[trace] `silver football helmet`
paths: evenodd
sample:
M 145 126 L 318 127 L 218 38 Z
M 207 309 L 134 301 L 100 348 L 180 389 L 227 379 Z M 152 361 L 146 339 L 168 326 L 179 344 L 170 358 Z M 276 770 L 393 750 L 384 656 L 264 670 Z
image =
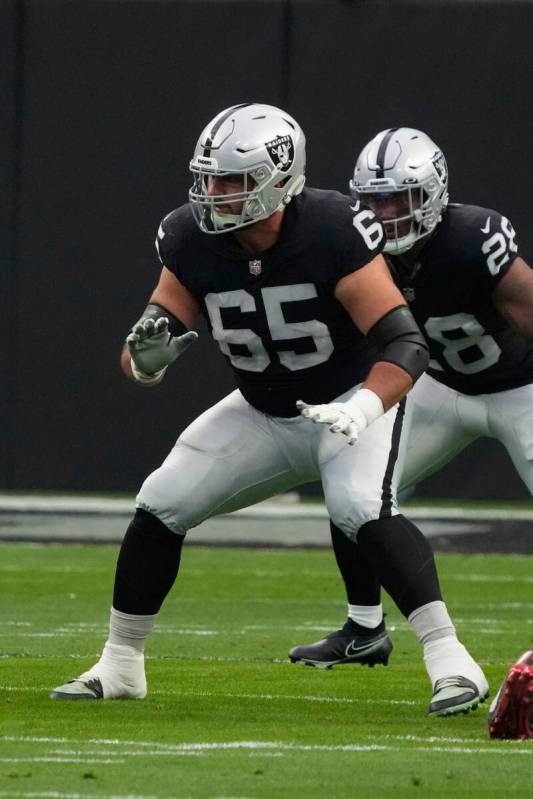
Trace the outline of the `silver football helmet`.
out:
M 219 113 L 204 129 L 198 140 L 190 166 L 194 181 L 189 193 L 189 199 L 195 219 L 202 231 L 213 234 L 229 232 L 252 224 L 268 217 L 289 203 L 291 199 L 302 191 L 305 181 L 305 137 L 298 123 L 284 111 L 269 105 L 253 103 L 233 106 Z M 242 185 L 237 193 L 215 194 L 211 185 L 215 176 L 242 176 Z M 241 208 L 238 213 L 228 213 L 228 203 Z
M 448 200 L 448 170 L 442 150 L 424 133 L 411 128 L 402 127 L 381 131 L 363 148 L 356 162 L 353 178 L 350 182 L 350 190 L 354 198 L 371 207 L 383 223 L 387 238 L 384 248 L 386 252 L 397 255 L 406 252 L 418 241 L 431 233 L 440 221 Z

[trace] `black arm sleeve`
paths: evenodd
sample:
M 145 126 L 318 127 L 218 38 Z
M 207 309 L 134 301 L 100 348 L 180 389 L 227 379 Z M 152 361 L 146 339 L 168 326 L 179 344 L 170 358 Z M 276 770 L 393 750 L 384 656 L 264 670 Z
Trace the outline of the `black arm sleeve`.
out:
M 429 363 L 429 349 L 424 337 L 408 307 L 403 304 L 394 308 L 378 320 L 367 333 L 367 338 L 378 350 L 381 354 L 379 360 L 392 363 L 400 367 L 410 375 L 414 383 L 426 369 Z
M 169 320 L 169 324 L 168 328 L 169 332 L 172 336 L 180 336 L 187 332 L 188 328 L 175 316 L 161 305 L 154 303 L 149 303 L 139 320 L 134 324 L 137 324 L 147 319 L 152 319 L 156 321 L 160 318 L 165 317 Z

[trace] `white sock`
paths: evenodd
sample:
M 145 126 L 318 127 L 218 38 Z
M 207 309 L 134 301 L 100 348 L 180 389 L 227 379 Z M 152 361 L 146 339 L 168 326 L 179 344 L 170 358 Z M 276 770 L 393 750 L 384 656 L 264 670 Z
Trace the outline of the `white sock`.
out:
M 127 645 L 132 647 L 139 652 L 143 652 L 146 639 L 153 628 L 157 615 L 142 615 L 126 614 L 111 607 L 109 630 L 109 644 Z
M 424 648 L 424 661 L 429 678 L 433 687 L 440 678 L 460 676 L 464 677 L 474 682 L 483 697 L 488 693 L 488 684 L 482 670 L 466 649 L 454 635 L 429 642 Z
M 378 626 L 383 621 L 383 609 L 381 604 L 374 606 L 364 606 L 348 604 L 348 617 L 357 624 L 372 629 Z
M 412 625 L 419 639 L 423 645 L 437 639 L 446 637 L 455 636 L 455 628 L 443 601 L 433 601 L 416 609 L 408 616 L 408 620 Z
M 141 699 L 145 697 L 147 692 L 147 686 L 144 668 L 144 656 L 142 652 L 128 644 L 118 644 L 107 641 L 99 660 L 92 668 L 80 675 L 77 679 L 83 681 L 87 681 L 95 678 L 99 679 L 102 687 L 104 699 L 123 698 L 136 698 Z
M 408 618 L 424 648 L 424 662 L 432 687 L 440 678 L 461 676 L 471 680 L 476 684 L 481 695 L 485 695 L 488 690 L 488 684 L 481 669 L 462 644 L 458 641 L 454 626 L 443 601 L 436 601 L 427 604 L 413 611 Z

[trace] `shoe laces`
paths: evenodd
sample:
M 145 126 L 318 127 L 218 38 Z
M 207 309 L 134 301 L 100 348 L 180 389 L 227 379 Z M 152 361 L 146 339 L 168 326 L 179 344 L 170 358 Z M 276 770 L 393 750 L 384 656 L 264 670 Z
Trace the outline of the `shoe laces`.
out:
M 468 688 L 478 690 L 472 682 L 461 676 L 450 676 L 448 677 L 443 677 L 436 681 L 434 688 L 434 692 L 435 694 L 442 690 L 447 688 L 460 687 Z

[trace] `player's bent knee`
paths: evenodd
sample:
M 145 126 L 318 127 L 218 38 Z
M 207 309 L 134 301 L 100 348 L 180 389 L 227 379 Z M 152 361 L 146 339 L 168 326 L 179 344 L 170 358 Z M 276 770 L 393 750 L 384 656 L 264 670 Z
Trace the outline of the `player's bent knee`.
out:
M 176 491 L 171 491 L 170 475 L 164 475 L 165 469 L 161 468 L 151 474 L 144 482 L 136 498 L 136 508 L 141 509 L 152 515 L 175 534 L 185 536 L 189 528 L 185 519 L 180 518 L 179 508 L 185 506 L 185 501 L 180 501 Z
M 343 500 L 333 497 L 328 497 L 327 504 L 328 512 L 331 520 L 335 525 L 341 529 L 348 538 L 355 541 L 361 527 L 368 522 L 379 519 L 382 511 L 383 504 L 381 498 L 360 497 L 352 495 Z
M 137 507 L 135 513 L 128 529 L 131 534 L 138 537 L 142 537 L 146 540 L 153 539 L 176 539 L 176 534 L 159 517 L 146 508 Z

